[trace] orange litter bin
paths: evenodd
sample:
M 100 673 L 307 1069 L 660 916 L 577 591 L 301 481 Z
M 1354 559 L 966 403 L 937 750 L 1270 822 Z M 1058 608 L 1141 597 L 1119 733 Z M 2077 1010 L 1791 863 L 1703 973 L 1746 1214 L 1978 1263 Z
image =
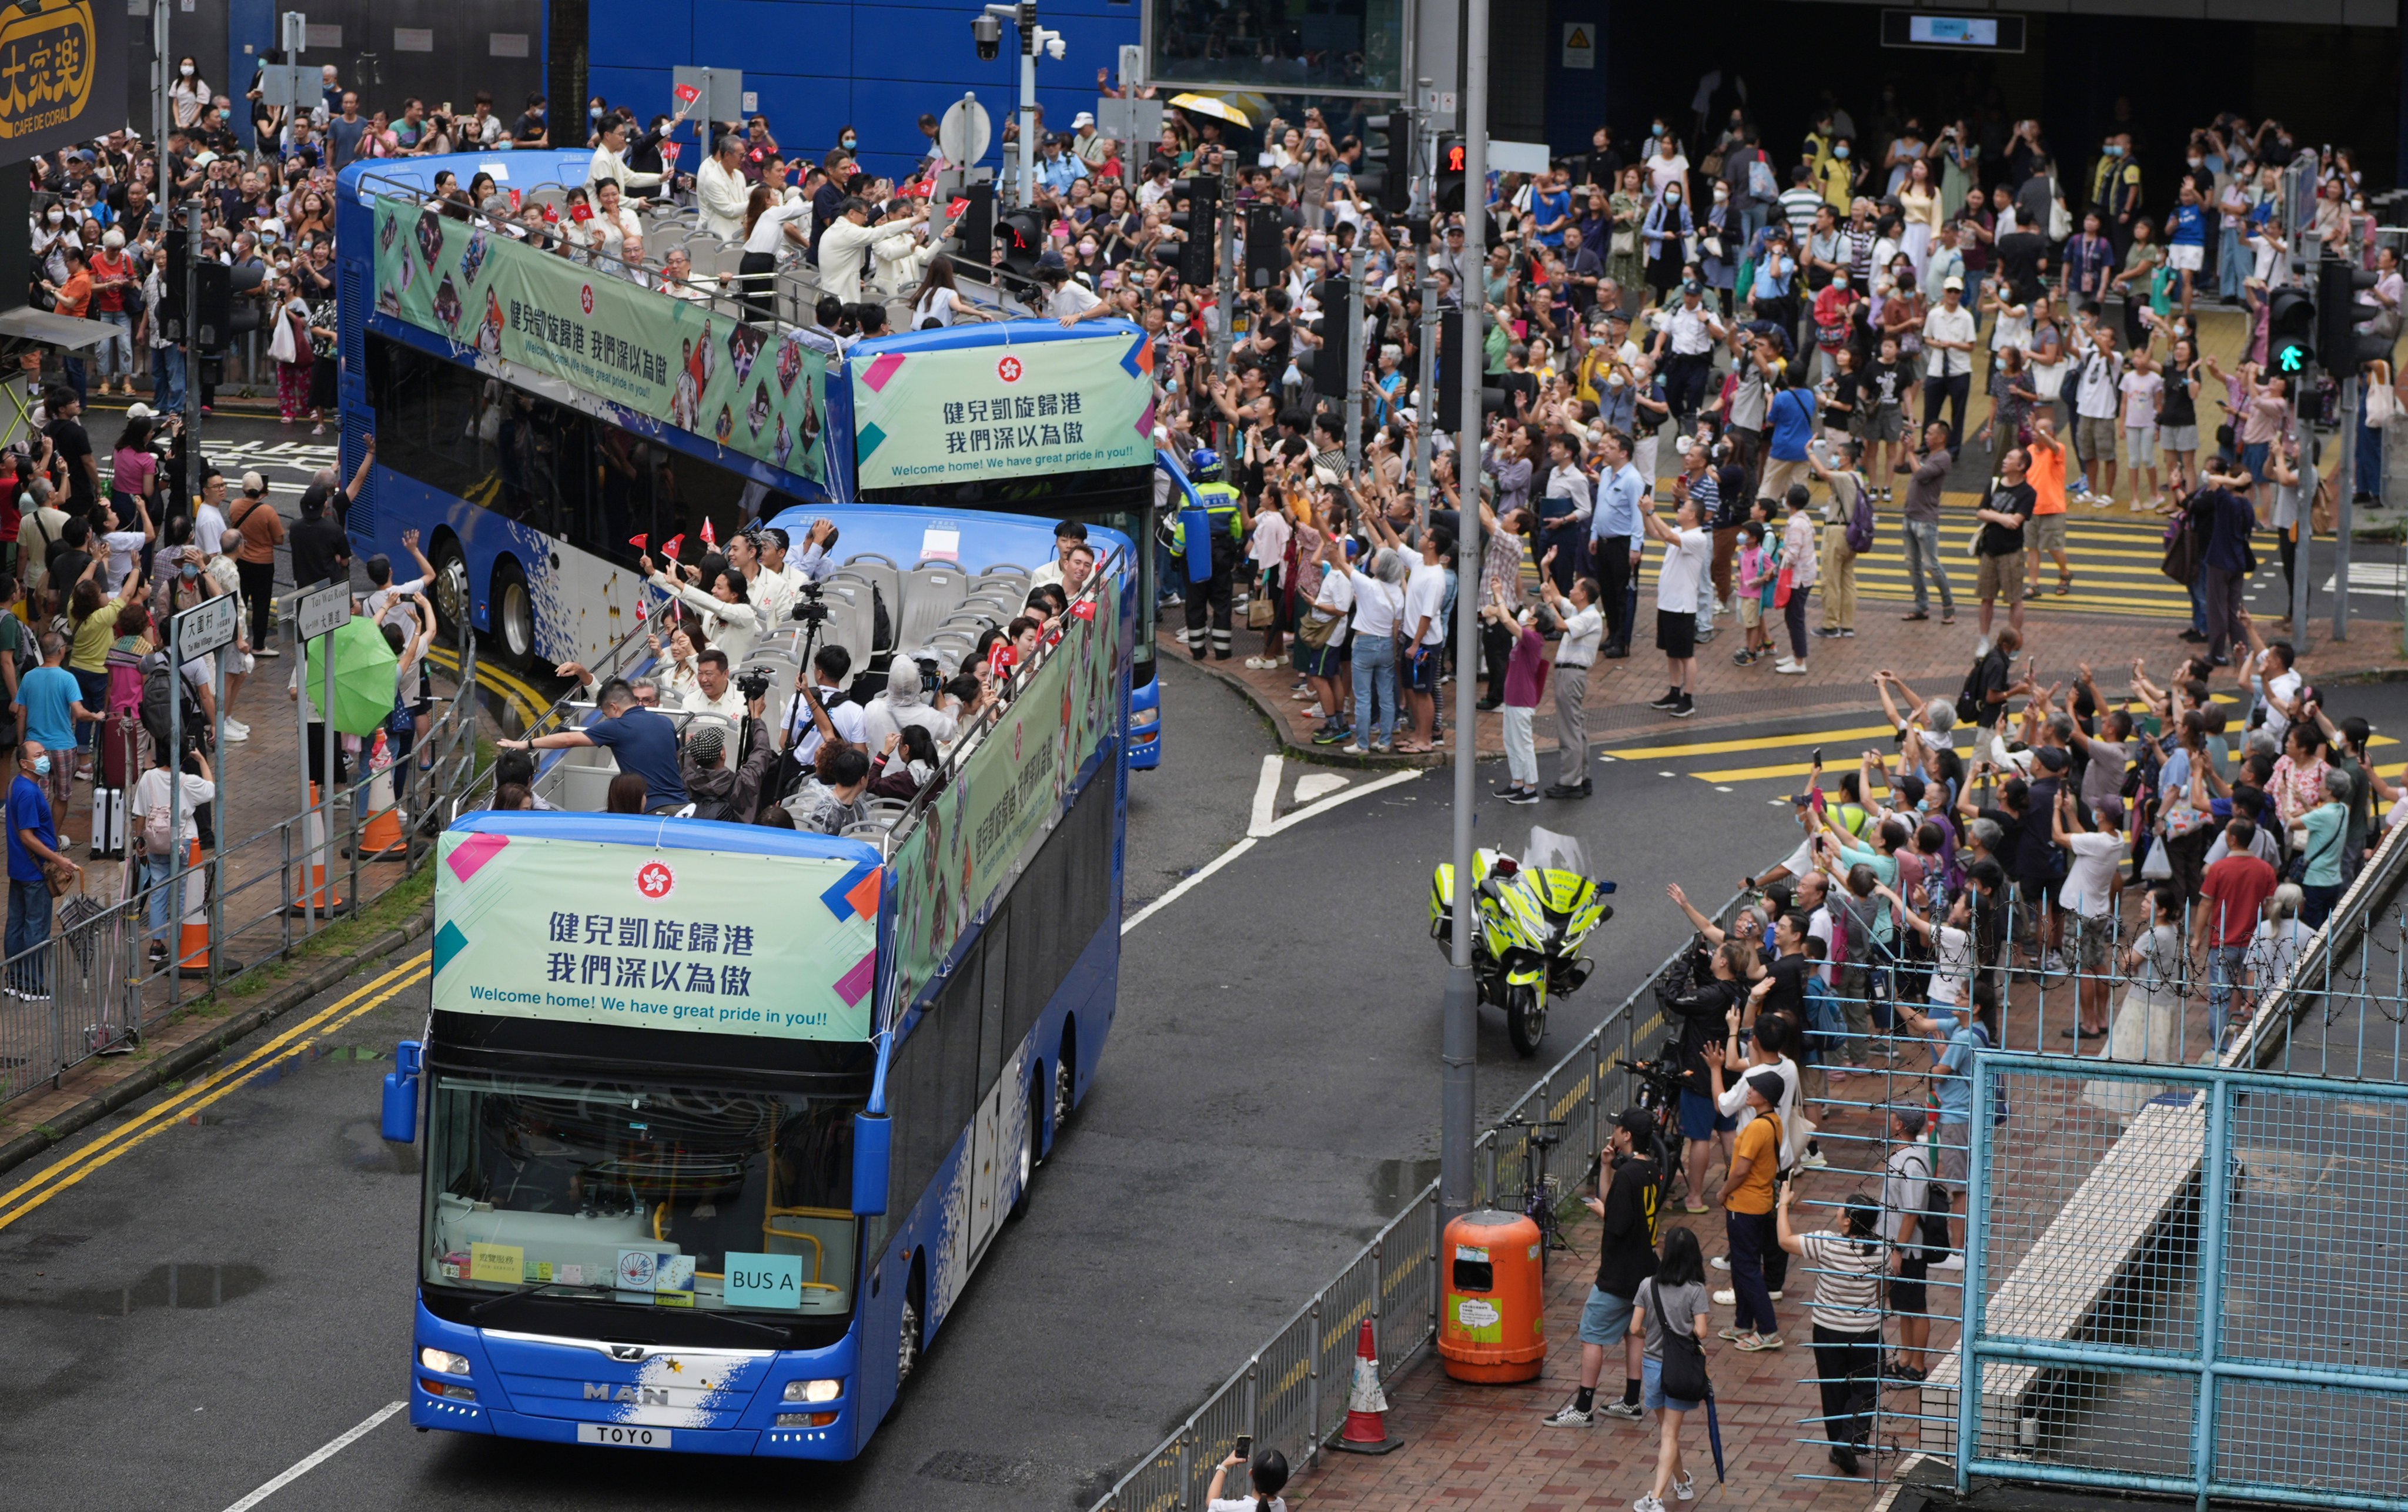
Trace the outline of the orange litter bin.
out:
M 1438 1346 L 1446 1373 L 1455 1379 L 1504 1384 L 1535 1379 L 1541 1373 L 1545 1352 L 1541 1233 L 1527 1216 L 1490 1209 L 1468 1213 L 1447 1224 L 1441 1241 L 1442 1303 Z

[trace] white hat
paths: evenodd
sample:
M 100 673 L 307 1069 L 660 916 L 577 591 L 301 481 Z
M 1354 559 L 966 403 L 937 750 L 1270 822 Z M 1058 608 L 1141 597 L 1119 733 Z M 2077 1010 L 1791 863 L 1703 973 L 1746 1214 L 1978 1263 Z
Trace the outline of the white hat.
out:
M 248 494 L 264 496 L 268 491 L 268 484 L 263 473 L 256 470 L 251 470 L 244 473 L 241 479 L 241 491 Z
M 156 418 L 157 411 L 144 402 L 136 401 L 127 407 L 126 417 L 129 421 L 144 420 Z
M 1073 129 L 1083 126 L 1091 126 L 1096 124 L 1096 118 L 1093 113 L 1082 111 L 1075 116 L 1072 122 Z

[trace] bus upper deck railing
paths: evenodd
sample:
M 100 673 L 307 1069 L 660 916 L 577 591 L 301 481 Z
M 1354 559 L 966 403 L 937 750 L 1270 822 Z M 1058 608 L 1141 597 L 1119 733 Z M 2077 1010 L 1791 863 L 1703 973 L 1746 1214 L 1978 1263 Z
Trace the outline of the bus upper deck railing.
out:
M 767 286 L 752 297 L 723 291 L 740 278 L 737 273 L 696 269 L 687 281 L 691 295 L 665 292 L 651 282 L 627 279 L 631 286 L 654 298 L 705 306 L 714 314 L 747 325 L 762 326 L 766 314 L 770 328 L 821 332 L 816 305 L 824 291 L 808 264 L 797 262 L 778 268 Z M 423 209 L 464 208 L 410 184 L 372 173 L 361 177 L 359 186 L 380 197 L 406 201 Z M 598 251 L 571 248 L 565 255 L 571 261 L 614 277 L 623 276 L 627 264 Z M 880 295 L 890 313 L 890 327 L 898 331 L 909 327 L 910 303 L 901 297 Z M 466 218 L 492 230 L 513 235 L 514 222 L 471 209 Z M 1019 310 L 996 304 L 991 313 L 1003 321 L 1048 320 L 1041 312 Z M 636 269 L 651 278 L 659 277 L 657 254 Z M 575 186 L 537 184 L 530 193 L 537 195 Z M 902 324 L 895 324 L 896 309 L 903 310 Z M 722 250 L 732 245 L 710 238 Z

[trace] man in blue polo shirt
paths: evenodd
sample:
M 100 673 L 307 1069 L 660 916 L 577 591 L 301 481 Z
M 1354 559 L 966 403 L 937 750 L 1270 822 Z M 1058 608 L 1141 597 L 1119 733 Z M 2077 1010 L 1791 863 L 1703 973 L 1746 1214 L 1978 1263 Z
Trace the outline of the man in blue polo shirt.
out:
M 1611 660 L 1627 657 L 1635 615 L 1639 564 L 1643 540 L 1642 514 L 1651 486 L 1632 462 L 1632 439 L 1621 430 L 1607 429 L 1600 442 L 1602 464 L 1592 521 L 1593 560 L 1603 589 L 1603 604 L 1609 623 L 1608 642 L 1598 654 Z
M 52 759 L 39 739 L 28 737 L 19 745 L 17 774 L 9 791 L 7 806 L 9 897 L 5 937 L 5 951 L 11 963 L 5 993 L 9 997 L 39 1001 L 50 997 L 46 956 L 36 949 L 50 938 L 52 900 L 44 868 L 54 863 L 79 874 L 80 868 L 59 849 L 55 820 L 41 779 L 50 774 Z
M 674 721 L 637 703 L 632 687 L 625 679 L 612 678 L 602 686 L 596 698 L 600 717 L 585 729 L 552 732 L 530 741 L 499 741 L 500 749 L 535 750 L 573 747 L 600 747 L 610 751 L 621 772 L 641 776 L 647 784 L 646 811 L 672 814 L 689 802 L 679 770 L 677 731 Z

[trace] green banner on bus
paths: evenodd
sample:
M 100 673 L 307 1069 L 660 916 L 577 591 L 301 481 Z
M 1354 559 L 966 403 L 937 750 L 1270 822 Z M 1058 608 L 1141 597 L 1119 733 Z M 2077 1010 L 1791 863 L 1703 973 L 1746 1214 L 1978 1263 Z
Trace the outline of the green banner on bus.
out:
M 1154 457 L 1151 346 L 1143 335 L 1098 330 L 1095 335 L 852 357 L 849 363 L 857 446 L 858 487 L 864 490 L 982 476 L 1007 476 L 1151 464 Z
M 1055 820 L 1079 771 L 1120 717 L 1118 670 L 1124 651 L 1119 604 L 1127 585 L 1109 579 L 1099 587 L 1093 621 L 1073 619 L 1071 630 L 888 862 L 889 884 L 896 889 L 896 919 L 888 957 L 890 1013 L 900 1014 L 934 977 L 950 949 L 1007 880 L 1025 846 Z
M 626 410 L 717 440 L 721 445 L 814 481 L 826 481 L 826 355 L 791 334 L 780 337 L 704 305 L 643 288 L 603 270 L 535 250 L 508 235 L 385 197 L 377 203 L 376 309 L 477 351 L 557 378 Z
M 574 1022 L 810 1040 L 865 1040 L 871 1027 L 880 869 L 868 862 L 629 846 L 455 829 L 441 835 L 437 881 L 432 1005 L 439 1010 Z

